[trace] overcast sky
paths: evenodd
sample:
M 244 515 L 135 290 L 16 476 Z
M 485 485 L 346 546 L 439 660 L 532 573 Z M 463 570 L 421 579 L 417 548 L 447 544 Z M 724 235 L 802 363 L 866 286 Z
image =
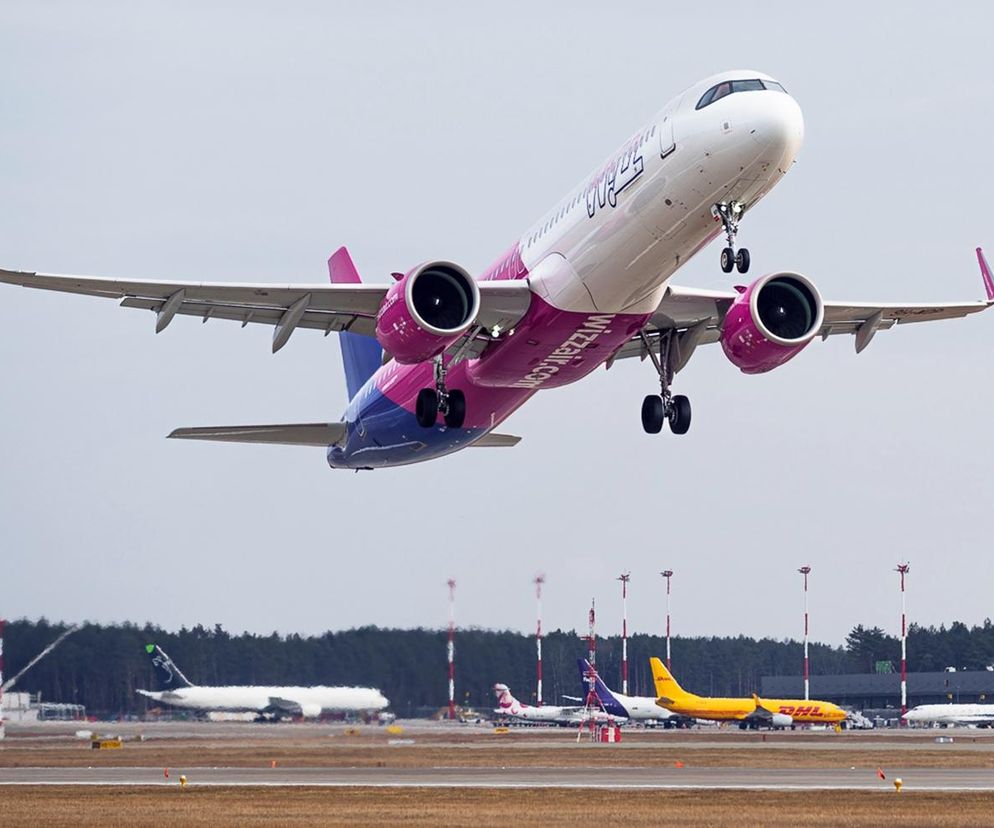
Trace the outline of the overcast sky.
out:
M 361 474 L 329 470 L 321 450 L 169 442 L 162 438 L 175 426 L 337 420 L 347 400 L 337 341 L 302 330 L 274 357 L 268 327 L 181 318 L 157 337 L 152 314 L 101 300 L 0 287 L 0 543 L 0 614 L 54 619 L 224 625 L 232 630 L 312 633 L 361 625 L 442 626 L 447 618 L 445 579 L 457 578 L 458 623 L 529 630 L 534 626 L 533 576 L 546 573 L 545 628 L 580 628 L 596 595 L 601 633 L 620 630 L 620 572 L 630 569 L 630 629 L 663 631 L 663 569 L 672 568 L 674 634 L 801 636 L 801 564 L 811 564 L 811 636 L 836 644 L 856 622 L 898 630 L 897 561 L 910 560 L 908 611 L 918 623 L 980 622 L 991 613 L 992 434 L 994 314 L 884 332 L 857 358 L 850 337 L 815 343 L 791 364 L 759 378 L 742 375 L 713 347 L 700 350 L 675 387 L 694 401 L 695 425 L 687 438 L 642 433 L 638 406 L 658 385 L 651 366 L 630 360 L 566 389 L 542 392 L 501 428 L 524 438 L 514 450 L 472 450 L 428 464 Z M 368 282 L 432 257 L 449 258 L 478 272 L 675 94 L 705 76 L 730 68 L 756 68 L 780 79 L 804 109 L 807 136 L 796 167 L 741 226 L 756 273 L 793 268 L 810 276 L 828 299 L 964 301 L 984 296 L 973 247 L 994 248 L 990 12 L 988 4 L 821 5 L 663 4 L 501 3 L 499 15 L 467 3 L 7 3 L 0 8 L 0 265 L 8 268 L 140 278 L 324 283 L 329 252 L 346 243 Z M 717 241 L 676 275 L 680 284 L 726 288 Z

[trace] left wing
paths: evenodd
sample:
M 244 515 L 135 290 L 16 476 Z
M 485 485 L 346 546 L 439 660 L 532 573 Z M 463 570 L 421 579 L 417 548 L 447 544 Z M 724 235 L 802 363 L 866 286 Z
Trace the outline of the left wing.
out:
M 321 330 L 326 335 L 333 331 L 348 331 L 372 336 L 375 332 L 375 320 L 389 286 L 357 283 L 339 284 L 269 284 L 206 282 L 134 281 L 100 277 L 53 275 L 0 269 L 0 283 L 121 300 L 121 306 L 151 310 L 156 313 L 156 333 L 162 332 L 177 314 L 199 316 L 205 322 L 212 318 L 240 321 L 243 327 L 251 322 L 275 326 L 272 345 L 273 353 L 283 347 L 297 327 Z M 467 334 L 474 354 L 481 352 L 489 340 L 484 332 L 497 328 L 504 331 L 517 323 L 527 310 L 531 295 L 524 280 L 479 282 L 481 298 L 480 311 L 475 324 L 482 332 Z
M 856 353 L 866 348 L 877 331 L 890 329 L 895 325 L 958 318 L 985 310 L 994 304 L 994 277 L 980 247 L 976 251 L 987 299 L 968 302 L 938 303 L 857 303 L 837 301 L 824 301 L 824 322 L 818 334 L 823 340 L 832 335 L 854 334 Z M 662 335 L 675 334 L 670 347 L 670 367 L 674 374 L 686 365 L 698 345 L 719 341 L 725 315 L 737 296 L 736 291 L 718 291 L 689 288 L 673 285 L 668 287 L 661 302 L 645 328 L 646 337 L 654 347 Z M 646 344 L 640 337 L 633 337 L 607 363 L 608 368 L 619 358 L 638 357 L 644 360 L 648 355 Z

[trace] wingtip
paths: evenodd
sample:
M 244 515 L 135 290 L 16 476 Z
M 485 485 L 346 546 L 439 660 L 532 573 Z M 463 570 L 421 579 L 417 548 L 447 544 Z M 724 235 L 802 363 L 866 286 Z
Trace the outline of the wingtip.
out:
M 988 303 L 994 302 L 994 279 L 987 261 L 981 247 L 976 247 L 976 253 L 985 289 Z

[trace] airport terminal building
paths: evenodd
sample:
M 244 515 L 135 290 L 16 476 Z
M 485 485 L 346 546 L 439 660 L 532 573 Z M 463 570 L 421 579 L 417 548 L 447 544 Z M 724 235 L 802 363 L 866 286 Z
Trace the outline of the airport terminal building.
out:
M 871 673 L 865 674 L 814 675 L 810 676 L 810 697 L 859 710 L 901 709 L 900 676 L 896 673 Z M 908 708 L 923 704 L 950 703 L 994 703 L 994 671 L 929 672 L 907 673 Z M 762 676 L 760 695 L 771 698 L 803 698 L 803 679 L 799 676 Z

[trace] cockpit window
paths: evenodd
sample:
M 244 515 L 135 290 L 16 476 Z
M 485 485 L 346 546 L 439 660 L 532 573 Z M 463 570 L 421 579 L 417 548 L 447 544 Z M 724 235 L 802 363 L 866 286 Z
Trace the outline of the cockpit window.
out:
M 699 110 L 730 94 L 749 91 L 773 90 L 786 93 L 785 89 L 778 83 L 774 81 L 754 79 L 725 81 L 709 89 L 701 98 L 696 107 Z

